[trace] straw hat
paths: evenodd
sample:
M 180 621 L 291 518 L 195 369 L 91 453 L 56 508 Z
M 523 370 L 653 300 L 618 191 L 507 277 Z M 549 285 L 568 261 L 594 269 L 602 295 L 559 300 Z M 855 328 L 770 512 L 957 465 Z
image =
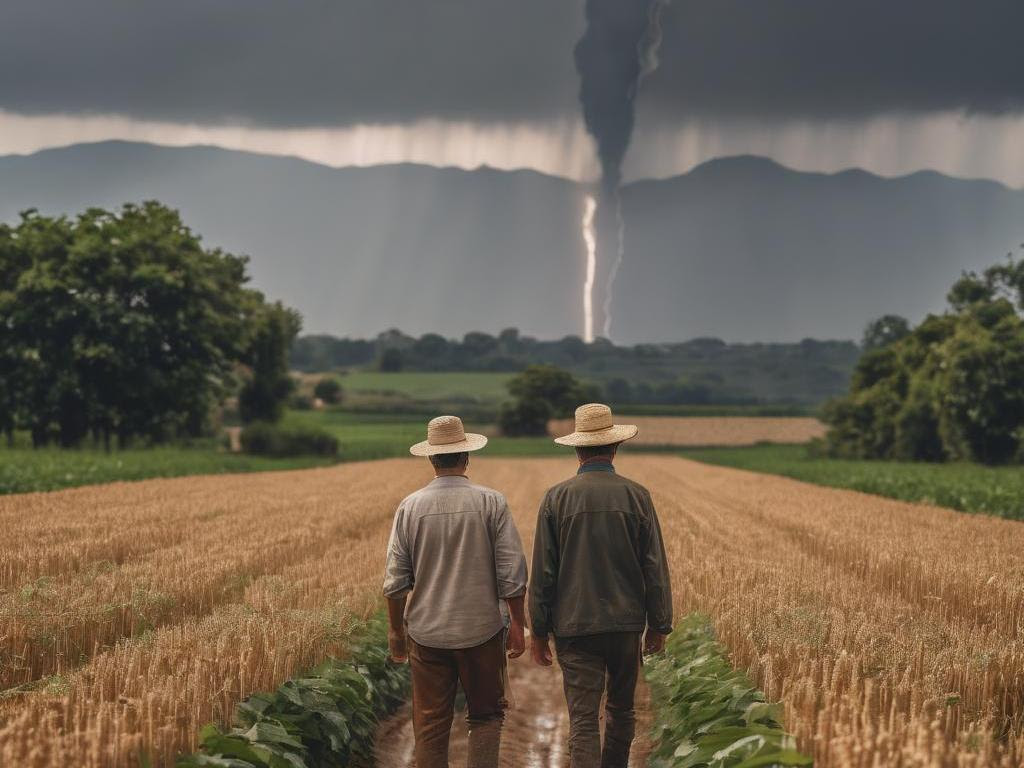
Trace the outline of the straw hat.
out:
M 487 444 L 488 440 L 484 435 L 469 433 L 465 432 L 462 420 L 455 416 L 440 416 L 429 421 L 427 429 L 427 440 L 413 445 L 410 449 L 411 454 L 417 456 L 426 456 L 479 450 Z
M 614 423 L 611 409 L 606 404 L 590 403 L 578 407 L 575 412 L 575 433 L 554 439 L 557 444 L 576 447 L 585 447 L 609 445 L 631 439 L 638 434 L 638 427 L 634 425 L 618 425 Z

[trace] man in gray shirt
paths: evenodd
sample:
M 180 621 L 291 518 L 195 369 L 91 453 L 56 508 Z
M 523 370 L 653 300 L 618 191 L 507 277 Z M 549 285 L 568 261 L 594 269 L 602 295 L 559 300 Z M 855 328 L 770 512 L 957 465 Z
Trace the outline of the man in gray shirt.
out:
M 417 768 L 448 768 L 448 746 L 457 685 L 460 681 L 466 696 L 469 728 L 469 768 L 497 768 L 505 706 L 506 642 L 509 657 L 516 658 L 524 652 L 526 563 L 519 535 L 502 493 L 471 483 L 466 476 L 470 452 L 485 447 L 487 437 L 466 433 L 459 417 L 441 416 L 428 423 L 428 439 L 411 447 L 411 454 L 429 457 L 436 476 L 430 484 L 404 499 L 396 513 L 388 550 L 383 594 L 388 598 L 390 628 L 389 643 L 392 659 L 411 662 L 413 690 L 413 719 Z

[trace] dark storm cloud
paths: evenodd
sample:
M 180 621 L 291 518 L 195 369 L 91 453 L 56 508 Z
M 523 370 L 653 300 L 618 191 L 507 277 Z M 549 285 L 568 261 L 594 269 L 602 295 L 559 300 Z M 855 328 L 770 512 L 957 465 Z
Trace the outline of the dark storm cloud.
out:
M 524 119 L 575 116 L 578 85 L 571 52 L 583 29 L 583 0 L 35 0 L 7 0 L 0 7 L 0 108 L 20 112 L 115 112 L 150 118 L 204 121 L 242 120 L 264 125 L 326 125 L 421 118 Z M 644 84 L 639 100 L 646 116 L 727 115 L 857 116 L 887 112 L 965 108 L 985 112 L 1019 110 L 1024 102 L 1024 1 L 1009 0 L 674 0 L 663 16 L 662 67 Z
M 692 0 L 675 0 L 664 12 L 660 67 L 648 80 L 640 103 L 664 115 L 790 115 L 804 117 L 848 117 L 897 112 L 921 112 L 962 109 L 986 113 L 1018 111 L 1024 106 L 1024 48 L 1019 39 L 1024 25 L 1024 3 L 1019 0 Z
M 552 115 L 573 106 L 577 85 L 571 50 L 584 26 L 577 0 L 5 0 L 0 11 L 0 108 L 22 112 L 111 112 L 151 118 L 217 121 L 241 119 L 268 126 L 329 125 L 437 116 L 448 118 L 527 118 Z

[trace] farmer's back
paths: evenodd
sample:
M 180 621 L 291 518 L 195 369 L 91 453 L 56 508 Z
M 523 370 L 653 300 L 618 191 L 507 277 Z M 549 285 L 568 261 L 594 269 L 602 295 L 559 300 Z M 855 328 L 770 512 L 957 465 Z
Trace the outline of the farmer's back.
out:
M 411 637 L 420 644 L 437 648 L 468 648 L 484 642 L 501 630 L 505 623 L 500 607 L 500 598 L 522 592 L 525 572 L 520 545 L 503 496 L 495 491 L 472 483 L 464 477 L 440 477 L 405 499 L 396 514 L 393 546 L 408 556 L 390 559 L 386 590 L 396 593 L 395 585 L 414 585 L 405 616 Z
M 535 603 L 544 614 L 550 605 L 549 616 L 533 616 L 534 626 L 539 618 L 556 637 L 582 636 L 608 632 L 642 632 L 648 624 L 665 633 L 671 629 L 671 596 L 659 525 L 647 489 L 599 464 L 582 466 L 579 474 L 549 490 L 542 503 L 538 525 L 538 541 L 534 551 L 533 581 L 544 597 Z
M 638 434 L 636 425 L 615 424 L 609 406 L 591 402 L 576 409 L 575 431 L 554 441 L 575 448 L 579 462 L 578 474 L 548 490 L 538 512 L 530 593 L 530 615 L 533 632 L 531 652 L 535 661 L 546 666 L 552 663 L 549 635 L 554 635 L 570 717 L 570 768 L 626 768 L 635 729 L 634 697 L 642 649 L 652 654 L 661 650 L 672 625 L 670 578 L 658 519 L 649 493 L 641 485 L 617 474 L 613 463 L 620 445 Z M 599 717 L 602 699 L 606 695 L 604 740 L 602 744 Z

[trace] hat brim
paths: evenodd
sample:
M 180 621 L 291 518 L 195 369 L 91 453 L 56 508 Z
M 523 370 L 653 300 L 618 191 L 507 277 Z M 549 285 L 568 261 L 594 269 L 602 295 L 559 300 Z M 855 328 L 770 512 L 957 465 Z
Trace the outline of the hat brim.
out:
M 587 432 L 574 432 L 566 436 L 555 438 L 554 442 L 560 445 L 575 447 L 592 447 L 608 445 L 626 441 L 636 437 L 639 431 L 637 425 L 615 425 L 604 429 Z
M 482 449 L 488 442 L 488 438 L 484 435 L 472 433 L 465 433 L 465 439 L 457 442 L 439 445 L 430 444 L 429 441 L 422 441 L 410 447 L 409 452 L 415 456 L 426 456 L 474 451 Z

